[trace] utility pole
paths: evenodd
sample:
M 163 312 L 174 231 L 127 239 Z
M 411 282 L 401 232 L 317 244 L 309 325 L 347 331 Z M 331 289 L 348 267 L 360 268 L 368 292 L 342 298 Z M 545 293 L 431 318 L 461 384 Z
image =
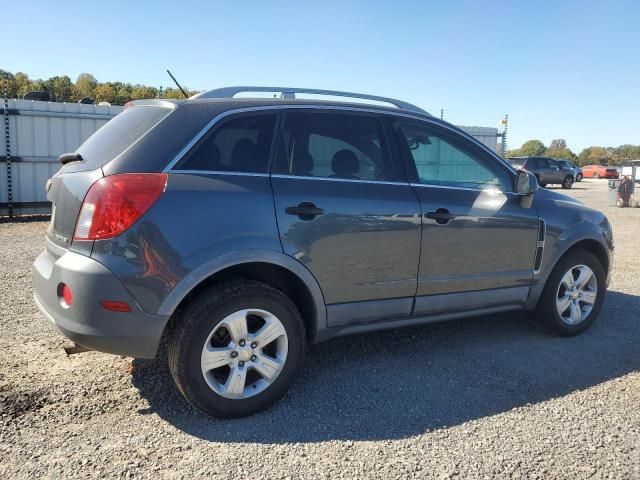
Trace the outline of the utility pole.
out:
M 7 200 L 8 214 L 11 219 L 13 216 L 13 203 L 12 180 L 12 166 L 10 148 L 10 130 L 9 107 L 8 101 L 9 91 L 8 92 L 9 84 L 9 77 L 7 72 L 4 72 L 3 78 L 4 82 L 3 92 L 4 100 L 4 116 L 5 138 L 6 170 Z
M 501 146 L 501 155 L 504 159 L 505 158 L 506 152 L 507 136 L 508 124 L 508 114 L 505 114 L 505 118 L 500 122 L 504 125 L 504 129 L 503 132 L 499 135 L 502 137 Z

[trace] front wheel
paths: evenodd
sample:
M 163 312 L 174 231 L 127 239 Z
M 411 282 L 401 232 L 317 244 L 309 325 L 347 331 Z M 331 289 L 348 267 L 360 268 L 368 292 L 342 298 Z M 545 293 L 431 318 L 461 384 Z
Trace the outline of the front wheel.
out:
M 306 334 L 302 318 L 294 303 L 283 293 L 265 284 L 246 280 L 221 283 L 196 297 L 183 313 L 169 343 L 169 367 L 177 387 L 189 402 L 203 412 L 211 416 L 225 418 L 246 416 L 268 408 L 284 395 L 301 370 L 306 346 Z
M 579 334 L 587 330 L 595 320 L 599 313 L 603 303 L 605 291 L 606 274 L 603 266 L 596 256 L 586 250 L 574 250 L 561 259 L 555 267 L 547 281 L 536 309 L 537 316 L 543 318 L 553 331 L 562 336 L 571 336 Z
M 569 175 L 567 175 L 563 181 L 562 184 L 562 188 L 564 189 L 568 189 L 572 188 L 573 182 L 574 184 L 574 180 L 573 176 Z
M 583 179 L 583 174 L 579 174 L 581 173 L 577 174 L 576 178 L 576 182 L 581 182 Z

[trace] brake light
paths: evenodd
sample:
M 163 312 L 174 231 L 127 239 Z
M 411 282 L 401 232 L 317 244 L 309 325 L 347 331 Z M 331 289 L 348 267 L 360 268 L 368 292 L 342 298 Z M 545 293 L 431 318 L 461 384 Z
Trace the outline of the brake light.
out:
M 78 218 L 74 234 L 74 239 L 83 240 L 93 240 L 110 238 L 120 235 L 135 223 L 153 204 L 165 190 L 167 181 L 167 173 L 138 173 L 134 174 L 121 174 L 104 177 L 93 184 L 89 190 L 83 202 Z

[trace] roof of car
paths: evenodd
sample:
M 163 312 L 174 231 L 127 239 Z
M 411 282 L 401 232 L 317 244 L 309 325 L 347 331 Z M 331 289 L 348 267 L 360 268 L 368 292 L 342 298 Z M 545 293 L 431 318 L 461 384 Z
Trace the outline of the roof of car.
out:
M 271 99 L 255 98 L 233 98 L 229 99 L 213 98 L 194 98 L 183 102 L 192 104 L 210 104 L 215 105 L 221 110 L 228 110 L 242 108 L 295 105 L 296 106 L 303 106 L 307 105 L 311 107 L 325 106 L 350 108 L 359 109 L 373 109 L 379 111 L 387 111 L 391 113 L 403 113 L 428 118 L 433 118 L 430 114 L 396 107 L 360 102 L 345 102 L 330 100 L 293 99 L 275 98 Z

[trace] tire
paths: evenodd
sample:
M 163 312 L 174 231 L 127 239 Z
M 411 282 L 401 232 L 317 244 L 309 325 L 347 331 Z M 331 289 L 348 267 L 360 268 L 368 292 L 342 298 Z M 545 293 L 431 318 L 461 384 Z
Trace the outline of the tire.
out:
M 573 176 L 569 175 L 567 175 L 563 181 L 562 184 L 562 188 L 564 189 L 568 189 L 572 188 L 574 181 L 574 180 Z
M 295 305 L 286 295 L 271 286 L 258 282 L 246 280 L 235 280 L 216 285 L 193 299 L 181 315 L 169 341 L 168 352 L 169 367 L 176 386 L 183 395 L 194 407 L 208 415 L 221 418 L 230 418 L 250 415 L 269 408 L 283 396 L 300 373 L 306 348 L 306 333 L 302 317 Z M 216 364 L 226 363 L 209 370 L 203 362 L 207 358 Z M 240 325 L 244 316 L 245 331 L 239 330 L 233 325 Z M 274 334 L 264 329 L 269 325 L 274 326 Z M 261 338 L 265 338 L 265 345 L 254 345 Z M 215 357 L 204 357 L 209 354 L 205 349 L 210 349 Z M 269 372 L 267 376 L 261 374 L 260 369 Z M 239 379 L 243 383 L 233 382 L 234 378 Z M 240 341 L 237 337 L 247 337 Z M 223 379 L 228 370 L 228 378 Z
M 584 332 L 591 326 L 599 314 L 603 303 L 606 287 L 605 288 L 606 273 L 604 268 L 597 257 L 590 252 L 578 249 L 565 254 L 554 268 L 547 281 L 535 311 L 537 317 L 543 319 L 551 330 L 561 336 L 573 336 Z M 588 303 L 583 303 L 579 298 L 587 298 L 578 296 L 578 300 L 581 316 L 580 320 L 574 323 L 570 320 L 572 309 L 570 303 L 563 315 L 558 312 L 562 307 L 557 305 L 559 299 L 571 297 L 571 293 L 564 286 L 565 275 L 571 270 L 574 274 L 581 273 L 580 267 L 586 267 L 592 271 L 595 282 L 595 289 L 592 283 L 587 282 L 588 288 L 583 289 L 583 293 L 589 293 L 593 301 L 589 311 Z
M 580 174 L 577 174 L 576 178 L 576 182 L 581 182 L 583 179 L 583 175 L 579 173 Z
M 596 173 L 593 173 L 592 178 L 597 179 L 601 178 L 600 177 L 599 173 L 598 172 L 594 172 Z
M 541 183 L 540 178 L 538 174 L 534 174 L 534 177 L 535 175 L 537 181 L 540 188 L 545 188 L 547 184 L 545 183 Z

